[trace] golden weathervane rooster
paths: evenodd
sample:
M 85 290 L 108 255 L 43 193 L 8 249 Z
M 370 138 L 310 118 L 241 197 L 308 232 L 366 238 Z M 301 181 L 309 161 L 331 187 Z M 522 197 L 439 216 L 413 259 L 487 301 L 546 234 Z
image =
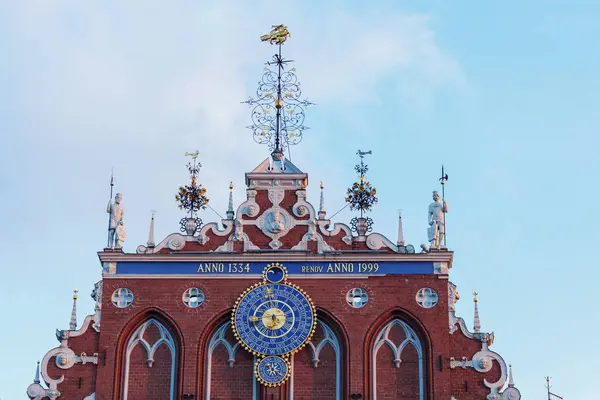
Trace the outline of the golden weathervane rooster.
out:
M 283 44 L 287 39 L 287 38 L 291 36 L 288 29 L 285 25 L 281 24 L 282 25 L 273 25 L 271 32 L 260 37 L 261 41 L 268 41 L 272 44 Z

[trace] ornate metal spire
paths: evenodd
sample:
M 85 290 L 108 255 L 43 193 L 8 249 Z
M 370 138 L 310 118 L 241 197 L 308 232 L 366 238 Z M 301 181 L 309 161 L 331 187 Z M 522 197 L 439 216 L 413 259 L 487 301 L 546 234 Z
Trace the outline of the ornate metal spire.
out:
M 155 215 L 156 211 L 155 210 L 151 210 L 151 220 L 149 232 L 149 236 L 147 244 L 147 247 L 155 247 Z
M 197 212 L 206 208 L 209 200 L 206 194 L 206 190 L 201 184 L 197 183 L 197 178 L 202 164 L 197 159 L 200 151 L 192 153 L 186 152 L 185 156 L 191 156 L 193 161 L 186 164 L 191 178 L 191 184 L 180 186 L 179 191 L 175 198 L 180 209 L 185 210 L 189 213 L 188 217 L 184 218 L 180 221 L 181 231 L 185 232 L 189 235 L 194 235 L 200 228 L 202 223 L 201 219 L 197 217 Z
M 321 219 L 325 219 L 326 215 L 325 205 L 324 200 L 324 185 L 322 181 L 320 184 L 320 205 L 318 214 L 318 218 Z
M 74 288 L 73 301 L 73 306 L 70 321 L 69 329 L 72 330 L 76 330 L 77 326 L 77 315 L 76 302 L 78 298 L 78 290 Z
M 475 290 L 473 293 L 474 297 L 473 302 L 474 300 L 474 332 L 476 333 L 480 333 L 481 327 L 479 312 L 478 307 L 478 300 L 477 296 L 478 294 Z
M 233 201 L 233 191 L 234 187 L 233 182 L 230 182 L 229 187 L 229 197 L 228 208 L 226 214 L 227 219 L 231 220 L 234 218 Z
M 364 162 L 364 156 L 372 154 L 372 151 L 364 151 L 358 150 L 357 154 L 360 158 L 360 164 L 355 165 L 355 170 L 359 176 L 359 181 L 353 183 L 351 187 L 347 189 L 346 203 L 349 203 L 351 210 L 360 210 L 360 217 L 354 217 L 351 221 L 352 230 L 363 236 L 372 230 L 373 220 L 370 218 L 365 218 L 364 214 L 372 209 L 372 208 L 378 201 L 376 194 L 376 189 L 372 186 L 370 182 L 366 180 L 365 176 L 368 171 L 368 167 Z
M 288 29 L 283 25 L 273 25 L 270 33 L 260 36 L 261 41 L 267 41 L 278 46 L 278 52 L 273 57 L 273 61 L 267 62 L 264 71 L 261 81 L 259 81 L 255 99 L 251 98 L 244 102 L 252 108 L 252 124 L 246 127 L 253 131 L 254 139 L 258 144 L 268 144 L 274 161 L 283 162 L 283 153 L 289 146 L 298 144 L 302 139 L 304 131 L 309 128 L 304 126 L 305 112 L 304 108 L 313 104 L 307 100 L 300 100 L 301 95 L 300 84 L 295 73 L 295 68 L 285 71 L 286 65 L 294 61 L 282 58 L 282 45 L 290 36 Z

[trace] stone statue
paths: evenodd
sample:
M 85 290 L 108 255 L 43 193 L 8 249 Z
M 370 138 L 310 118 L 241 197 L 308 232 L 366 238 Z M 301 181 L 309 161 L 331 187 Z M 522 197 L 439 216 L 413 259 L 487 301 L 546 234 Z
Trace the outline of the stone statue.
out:
M 126 237 L 123 218 L 124 214 L 124 210 L 121 204 L 122 197 L 122 193 L 117 193 L 115 197 L 115 201 L 109 200 L 107 211 L 110 215 L 108 234 L 108 247 L 113 248 L 121 248 Z
M 441 201 L 439 193 L 435 190 L 433 193 L 433 198 L 434 202 L 429 205 L 428 216 L 428 221 L 430 226 L 428 229 L 428 238 L 431 244 L 431 248 L 436 248 L 438 249 L 443 246 L 445 231 L 445 222 L 444 213 L 448 212 L 447 201 Z

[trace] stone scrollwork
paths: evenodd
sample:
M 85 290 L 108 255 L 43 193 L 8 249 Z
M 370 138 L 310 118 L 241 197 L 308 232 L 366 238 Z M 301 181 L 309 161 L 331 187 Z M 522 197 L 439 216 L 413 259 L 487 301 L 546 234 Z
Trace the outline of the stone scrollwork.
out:
M 64 370 L 69 369 L 75 364 L 80 363 L 84 365 L 88 363 L 97 364 L 98 362 L 98 353 L 94 353 L 92 356 L 88 356 L 84 351 L 80 355 L 76 355 L 71 349 L 67 348 L 60 353 L 56 354 L 55 361 L 57 367 Z
M 332 230 L 328 230 L 331 224 L 330 220 L 319 220 L 318 224 L 321 234 L 327 237 L 337 236 L 342 231 L 346 234 L 341 240 L 347 245 L 351 245 L 353 238 L 351 228 L 345 224 L 339 223 L 335 223 L 332 228 Z
M 386 247 L 394 251 L 394 252 L 398 252 L 398 246 L 394 245 L 391 241 L 384 236 L 378 233 L 372 233 L 367 236 L 366 242 L 368 249 L 378 250 L 382 248 Z
M 462 357 L 461 360 L 457 360 L 453 357 L 450 358 L 450 369 L 461 368 L 472 368 L 480 373 L 488 373 L 492 368 L 494 359 L 499 364 L 501 372 L 498 380 L 494 382 L 490 382 L 484 378 L 483 382 L 486 387 L 490 389 L 490 393 L 487 397 L 488 400 L 502 399 L 510 397 L 505 397 L 501 390 L 507 379 L 507 369 L 506 364 L 499 354 L 496 353 L 487 349 L 487 344 L 483 342 L 483 349 L 473 355 L 472 359 L 468 360 L 466 357 Z
M 308 241 L 317 241 L 317 250 L 319 254 L 325 251 L 335 251 L 330 245 L 326 243 L 322 236 L 316 231 L 316 220 L 307 220 L 308 228 L 308 232 L 303 235 L 302 239 L 299 243 L 292 247 L 292 250 L 308 250 Z

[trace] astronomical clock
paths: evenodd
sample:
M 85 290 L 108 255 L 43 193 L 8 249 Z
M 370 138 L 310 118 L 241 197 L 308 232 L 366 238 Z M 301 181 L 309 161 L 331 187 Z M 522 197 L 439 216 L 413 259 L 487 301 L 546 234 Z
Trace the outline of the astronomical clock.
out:
M 257 356 L 254 370 L 258 381 L 267 386 L 278 386 L 282 384 L 289 378 L 291 371 L 289 356 L 303 348 L 311 338 L 316 328 L 316 313 L 315 308 L 311 300 L 302 289 L 287 280 L 287 269 L 279 263 L 273 263 L 264 268 L 262 281 L 247 288 L 239 297 L 235 304 L 232 314 L 232 325 L 235 336 L 241 346 Z

